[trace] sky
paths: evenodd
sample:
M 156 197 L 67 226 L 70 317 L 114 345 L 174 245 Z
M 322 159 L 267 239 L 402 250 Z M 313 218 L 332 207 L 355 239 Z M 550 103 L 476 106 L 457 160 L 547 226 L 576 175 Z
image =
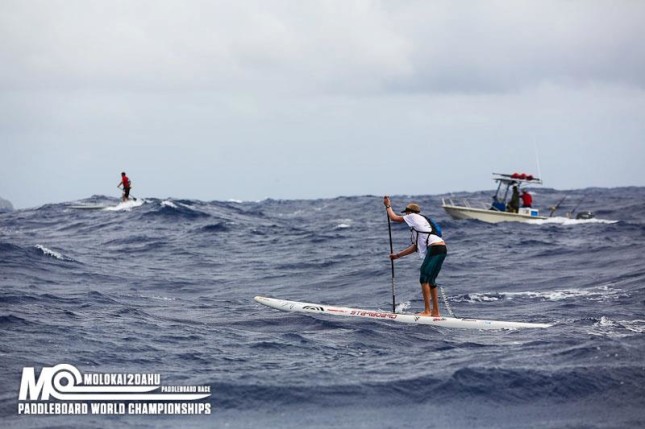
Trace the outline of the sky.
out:
M 445 1 L 425 0 L 235 0 L 1 0 L 0 11 L 0 196 L 20 209 L 102 195 L 119 197 L 120 171 L 128 172 L 134 197 L 216 200 L 308 199 L 358 195 L 426 195 L 493 189 L 491 173 L 524 172 L 541 176 L 546 187 L 563 190 L 596 187 L 645 186 L 645 1 L 636 0 Z

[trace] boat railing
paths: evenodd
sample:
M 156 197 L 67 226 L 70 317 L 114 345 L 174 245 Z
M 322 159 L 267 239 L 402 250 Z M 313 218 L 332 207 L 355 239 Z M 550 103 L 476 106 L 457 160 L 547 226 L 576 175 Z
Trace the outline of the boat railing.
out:
M 487 204 L 481 201 L 477 201 L 473 202 L 470 200 L 465 198 L 457 200 L 453 200 L 453 198 L 449 198 L 443 197 L 442 200 L 442 204 L 445 206 L 459 206 L 469 208 L 486 209 L 486 210 L 490 208 L 490 204 Z

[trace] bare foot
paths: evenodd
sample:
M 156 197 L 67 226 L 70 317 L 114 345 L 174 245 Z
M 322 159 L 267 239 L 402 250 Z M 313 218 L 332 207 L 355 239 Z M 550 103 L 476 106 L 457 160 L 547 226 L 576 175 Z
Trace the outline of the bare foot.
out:
M 440 317 L 440 316 L 439 312 L 434 312 L 436 313 L 431 313 L 431 316 L 434 317 Z
M 432 316 L 431 312 L 427 311 L 424 311 L 416 314 L 419 316 Z

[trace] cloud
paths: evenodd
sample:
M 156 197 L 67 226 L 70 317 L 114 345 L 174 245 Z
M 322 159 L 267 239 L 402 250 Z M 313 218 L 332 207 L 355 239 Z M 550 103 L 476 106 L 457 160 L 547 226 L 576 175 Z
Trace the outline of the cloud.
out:
M 455 92 L 505 92 L 537 87 L 544 84 L 586 84 L 590 82 L 645 87 L 645 56 L 642 52 L 645 31 L 640 18 L 645 13 L 645 3 L 628 1 L 610 3 L 598 1 L 551 1 L 529 2 L 486 1 L 482 2 L 465 2 L 459 8 L 452 2 L 415 2 L 396 15 L 397 26 L 415 43 L 411 60 L 414 68 L 413 76 L 408 79 L 392 82 L 395 87 L 415 91 L 448 93 Z
M 407 41 L 398 36 L 395 28 L 389 28 L 388 16 L 377 2 L 229 2 L 189 1 L 181 3 L 162 1 L 89 1 L 8 2 L 3 4 L 1 58 L 7 66 L 1 74 L 4 87 L 64 89 L 96 87 L 141 90 L 211 89 L 215 90 L 250 87 L 258 89 L 269 83 L 310 91 L 321 87 L 334 88 L 338 85 L 370 87 L 384 77 L 398 75 L 407 71 L 406 56 Z
M 644 183 L 642 142 L 645 106 L 645 28 L 641 24 L 645 2 L 582 0 L 522 1 L 368 1 L 188 0 L 181 2 L 165 0 L 3 0 L 0 4 L 0 147 L 9 164 L 0 174 L 0 194 L 22 208 L 30 201 L 54 201 L 115 192 L 113 174 L 125 170 L 132 174 L 138 194 L 208 199 L 217 198 L 312 197 L 372 193 L 420 193 L 481 189 L 492 170 L 534 169 L 534 145 L 539 145 L 546 179 L 556 187 Z M 404 175 L 411 170 L 430 168 L 427 180 Z M 606 175 L 601 178 L 593 172 L 604 162 Z M 605 149 L 611 140 L 616 157 L 608 157 Z
M 380 93 L 388 91 L 461 92 L 487 92 L 512 91 L 545 83 L 598 81 L 643 87 L 645 82 L 643 44 L 645 30 L 639 18 L 645 15 L 645 3 L 633 1 L 545 1 L 541 2 L 469 1 L 458 6 L 448 1 L 413 1 L 391 2 L 365 1 L 332 1 L 310 2 L 276 1 L 157 1 L 7 1 L 2 4 L 0 58 L 5 66 L 0 74 L 4 88 L 113 88 L 137 90 L 233 90 L 254 89 L 312 93 Z

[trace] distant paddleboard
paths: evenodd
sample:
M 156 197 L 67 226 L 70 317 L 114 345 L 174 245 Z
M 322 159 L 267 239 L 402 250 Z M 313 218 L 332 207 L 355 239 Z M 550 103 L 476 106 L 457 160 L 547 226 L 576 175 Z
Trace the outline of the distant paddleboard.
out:
M 73 209 L 86 210 L 98 210 L 107 208 L 109 206 L 97 204 L 80 204 L 78 205 L 72 205 L 67 207 Z
M 408 314 L 400 314 L 383 311 L 367 310 L 354 308 L 330 306 L 326 305 L 300 302 L 256 296 L 255 300 L 261 304 L 283 311 L 294 312 L 322 314 L 334 316 L 356 317 L 412 324 L 429 325 L 448 328 L 477 329 L 487 330 L 502 329 L 547 328 L 551 326 L 550 324 L 470 319 L 465 319 L 445 317 L 431 317 Z
M 133 199 L 122 202 L 121 202 L 115 206 L 106 207 L 106 210 L 111 211 L 129 211 L 134 208 L 138 207 L 144 204 L 144 200 L 140 199 Z

